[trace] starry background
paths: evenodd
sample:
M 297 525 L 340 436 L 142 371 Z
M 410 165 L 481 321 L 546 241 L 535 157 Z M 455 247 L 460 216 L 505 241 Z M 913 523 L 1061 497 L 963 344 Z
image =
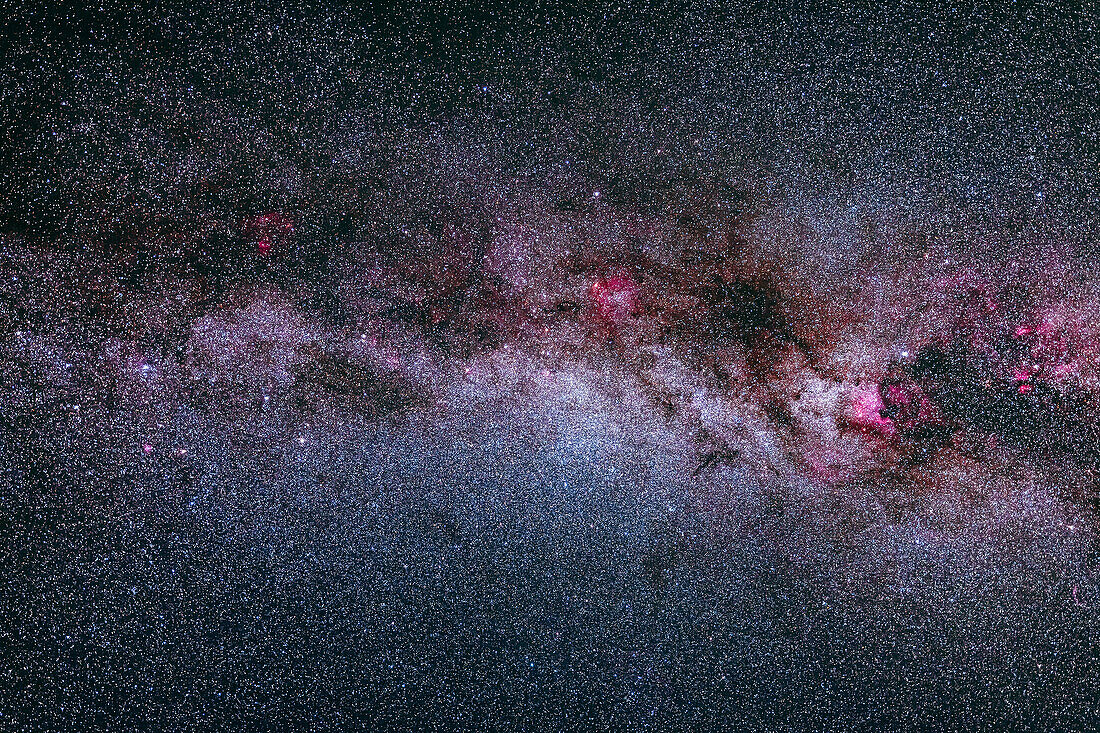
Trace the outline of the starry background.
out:
M 1100 321 L 1097 14 L 1063 6 L 958 11 L 909 3 L 818 14 L 779 6 L 408 3 L 401 8 L 253 3 L 35 4 L 4 1 L 0 107 L 0 722 L 2 730 L 1085 730 L 1100 726 L 1100 565 L 1096 471 L 1100 471 Z

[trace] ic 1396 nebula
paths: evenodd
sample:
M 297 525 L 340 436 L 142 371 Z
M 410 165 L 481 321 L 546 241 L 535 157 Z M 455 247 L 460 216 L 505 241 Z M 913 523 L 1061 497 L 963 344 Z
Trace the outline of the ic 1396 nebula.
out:
M 37 3 L 3 2 L 0 97 L 0 731 L 1100 731 L 1100 15 L 1086 4 L 890 3 L 815 10 L 809 4 L 416 2 L 395 4 L 257 2 Z

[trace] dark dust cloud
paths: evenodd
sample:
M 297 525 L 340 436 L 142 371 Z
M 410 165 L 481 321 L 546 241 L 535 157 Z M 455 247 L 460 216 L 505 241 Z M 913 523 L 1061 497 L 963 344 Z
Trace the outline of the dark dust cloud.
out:
M 4 2 L 0 113 L 0 728 L 6 731 L 203 730 L 1091 730 L 1100 726 L 1100 113 L 1097 15 L 1051 4 L 993 12 L 913 6 L 824 14 L 750 6 L 409 5 L 402 9 L 248 3 L 51 6 Z

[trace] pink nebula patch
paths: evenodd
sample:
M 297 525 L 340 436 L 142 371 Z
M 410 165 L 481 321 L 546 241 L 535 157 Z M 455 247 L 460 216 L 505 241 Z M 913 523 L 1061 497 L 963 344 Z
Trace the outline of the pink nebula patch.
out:
M 937 407 L 919 385 L 909 380 L 904 380 L 885 385 L 881 391 L 882 399 L 890 413 L 890 418 L 900 433 L 907 434 L 930 425 L 943 425 L 943 419 Z
M 594 306 L 597 317 L 613 324 L 618 324 L 635 315 L 639 312 L 639 286 L 629 274 L 621 273 L 604 278 L 597 279 L 590 288 L 589 295 Z
M 246 237 L 255 243 L 257 253 L 262 256 L 269 255 L 275 243 L 289 236 L 293 231 L 293 221 L 286 215 L 276 212 L 269 212 L 246 221 L 244 227 Z
M 896 428 L 893 421 L 883 415 L 883 411 L 886 407 L 882 397 L 877 383 L 862 383 L 853 391 L 850 404 L 849 411 L 851 422 L 856 426 L 862 429 L 874 431 L 886 436 L 891 436 L 895 434 Z

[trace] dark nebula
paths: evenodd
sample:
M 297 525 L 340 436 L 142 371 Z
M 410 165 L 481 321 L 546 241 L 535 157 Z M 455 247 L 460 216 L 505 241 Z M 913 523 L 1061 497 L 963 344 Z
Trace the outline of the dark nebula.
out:
M 5 5 L 0 115 L 0 731 L 411 730 L 1079 731 L 1100 729 L 1100 70 L 1097 14 L 1067 5 L 985 11 L 916 4 L 822 14 L 799 8 L 664 4 L 602 6 L 421 4 L 367 10 L 334 3 Z

